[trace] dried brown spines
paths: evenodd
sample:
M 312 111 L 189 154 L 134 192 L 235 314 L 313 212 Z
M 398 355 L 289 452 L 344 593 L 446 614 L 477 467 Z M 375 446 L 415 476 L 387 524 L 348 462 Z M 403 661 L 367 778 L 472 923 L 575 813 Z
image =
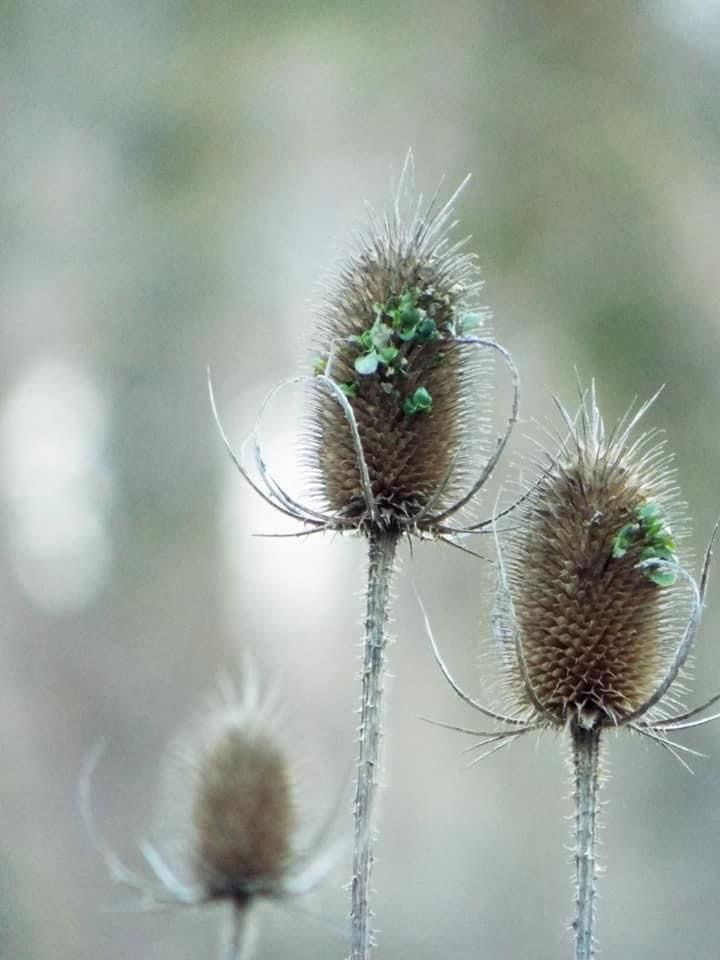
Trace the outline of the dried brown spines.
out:
M 446 245 L 452 201 L 440 210 L 421 210 L 416 202 L 407 215 L 400 207 L 409 206 L 406 169 L 392 216 L 377 224 L 349 259 L 318 313 L 318 335 L 315 340 L 318 373 L 326 374 L 346 395 L 354 416 L 379 525 L 390 529 L 407 527 L 431 505 L 437 514 L 457 500 L 470 475 L 471 465 L 481 460 L 479 448 L 486 437 L 492 359 L 467 337 L 488 337 L 488 316 L 476 305 L 481 282 L 474 258 Z M 358 526 L 368 520 L 368 490 L 363 487 L 356 442 L 341 404 L 327 390 L 315 392 L 310 435 L 310 462 L 314 484 L 330 514 L 356 520 Z
M 286 757 L 270 738 L 231 723 L 204 755 L 198 757 L 192 815 L 192 868 L 197 881 L 206 889 L 209 897 L 229 897 L 243 902 L 252 893 L 278 893 L 282 888 L 283 877 L 290 863 L 294 813 Z
M 606 441 L 593 395 L 581 409 L 578 421 L 530 495 L 514 525 L 507 554 L 506 584 L 512 604 L 517 650 L 512 652 L 514 695 L 525 707 L 559 725 L 576 718 L 584 725 L 621 722 L 649 700 L 668 671 L 677 643 L 677 588 L 673 586 L 677 564 L 669 521 L 674 507 L 667 457 L 661 447 L 647 448 L 642 442 L 629 445 L 627 427 Z

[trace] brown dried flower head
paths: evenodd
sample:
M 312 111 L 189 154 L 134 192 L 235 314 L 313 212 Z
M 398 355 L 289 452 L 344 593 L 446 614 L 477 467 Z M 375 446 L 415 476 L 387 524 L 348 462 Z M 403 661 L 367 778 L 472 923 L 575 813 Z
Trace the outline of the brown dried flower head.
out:
M 191 808 L 186 843 L 188 861 L 195 883 L 206 891 L 207 898 L 229 898 L 241 905 L 255 894 L 282 895 L 284 879 L 292 864 L 292 838 L 295 826 L 295 813 L 290 772 L 285 752 L 268 731 L 267 721 L 257 711 L 230 699 L 200 725 L 194 739 L 181 738 L 178 742 L 179 755 L 176 761 L 185 777 Z
M 465 183 L 441 206 L 436 193 L 426 206 L 413 189 L 414 164 L 409 152 L 391 210 L 380 216 L 370 211 L 370 223 L 327 288 L 318 310 L 312 344 L 313 374 L 289 378 L 272 389 L 263 406 L 254 431 L 236 456 L 219 420 L 210 382 L 209 390 L 215 420 L 229 454 L 247 482 L 271 505 L 315 530 L 403 532 L 443 536 L 488 525 L 466 517 L 462 526 L 450 524 L 451 518 L 469 504 L 493 472 L 517 419 L 519 378 L 510 354 L 491 337 L 489 312 L 478 303 L 482 282 L 474 256 L 464 250 L 467 239 L 451 243 L 454 204 Z M 301 450 L 309 492 L 308 503 L 290 494 L 269 471 L 259 434 L 264 412 L 282 389 L 296 382 L 307 385 L 310 395 Z M 495 359 L 500 358 L 512 378 L 513 404 L 503 432 L 494 443 L 490 436 Z
M 488 460 L 489 404 L 492 397 L 493 350 L 513 368 L 509 356 L 490 338 L 489 313 L 478 304 L 482 281 L 473 255 L 464 252 L 464 241 L 452 244 L 448 237 L 456 194 L 441 208 L 434 197 L 425 209 L 412 190 L 412 158 L 409 154 L 392 211 L 381 218 L 371 214 L 371 225 L 341 268 L 339 277 L 330 287 L 317 314 L 316 373 L 322 388 L 315 390 L 310 428 L 310 469 L 325 510 L 339 526 L 444 532 L 445 521 L 477 492 L 477 463 Z M 480 472 L 483 483 L 490 470 Z
M 677 713 L 678 678 L 692 648 L 702 612 L 715 531 L 706 552 L 698 584 L 681 561 L 686 522 L 677 494 L 671 457 L 653 429 L 633 438 L 632 432 L 654 399 L 625 415 L 607 435 L 599 412 L 593 383 L 574 420 L 558 402 L 568 435 L 553 435 L 556 452 L 546 454 L 535 483 L 513 508 L 509 533 L 496 532 L 499 571 L 494 626 L 503 653 L 506 696 L 509 712 L 496 712 L 463 690 L 453 677 L 436 644 L 426 615 L 425 624 L 438 665 L 458 696 L 484 716 L 506 727 L 488 732 L 452 727 L 481 738 L 472 749 L 487 748 L 477 760 L 511 743 L 521 734 L 551 726 L 598 732 L 601 727 L 625 725 L 675 753 L 688 749 L 668 739 L 668 733 L 714 721 L 718 715 L 695 718 L 720 699 L 720 694 L 688 712 Z
M 147 908 L 171 904 L 194 906 L 224 899 L 234 907 L 226 957 L 240 957 L 246 945 L 247 907 L 260 897 L 279 899 L 307 891 L 320 880 L 336 862 L 337 850 L 320 849 L 320 840 L 300 841 L 296 782 L 289 755 L 278 737 L 275 713 L 268 698 L 261 698 L 254 675 L 248 664 L 242 697 L 237 694 L 229 680 L 223 682 L 220 696 L 176 740 L 169 751 L 158 828 L 162 838 L 158 847 L 145 842 L 139 846 L 150 875 L 132 871 L 98 838 L 90 810 L 89 783 L 100 754 L 94 755 L 81 782 L 81 805 L 90 836 L 114 880 L 141 892 Z
M 500 608 L 505 610 L 505 637 L 512 678 L 513 703 L 545 722 L 563 725 L 574 719 L 582 726 L 618 724 L 639 716 L 655 704 L 679 671 L 678 644 L 684 661 L 689 646 L 681 641 L 690 603 L 692 625 L 697 614 L 696 587 L 682 567 L 679 553 L 685 521 L 678 499 L 670 457 L 652 430 L 632 440 L 631 431 L 649 405 L 625 416 L 607 436 L 592 388 L 574 422 L 560 406 L 568 431 L 515 516 L 503 567 Z
M 455 681 L 439 653 L 426 617 L 426 624 L 438 664 L 454 690 L 473 708 L 504 728 L 485 731 L 451 727 L 479 738 L 471 747 L 476 762 L 528 732 L 550 727 L 568 729 L 572 746 L 575 809 L 574 854 L 576 881 L 575 956 L 580 960 L 593 958 L 601 739 L 606 726 L 624 726 L 660 744 L 686 766 L 680 754 L 696 752 L 670 738 L 670 734 L 716 720 L 720 715 L 699 716 L 720 699 L 719 694 L 690 711 L 676 712 L 677 679 L 691 649 L 701 616 L 713 540 L 707 550 L 698 586 L 681 562 L 683 510 L 678 501 L 671 458 L 653 430 L 632 438 L 633 430 L 650 404 L 625 415 L 607 435 L 592 386 L 573 420 L 558 402 L 567 435 L 552 435 L 555 450 L 539 466 L 541 473 L 531 489 L 515 504 L 505 545 L 495 524 L 498 553 L 498 593 L 494 622 L 504 656 L 508 714 L 496 712 L 470 696 Z

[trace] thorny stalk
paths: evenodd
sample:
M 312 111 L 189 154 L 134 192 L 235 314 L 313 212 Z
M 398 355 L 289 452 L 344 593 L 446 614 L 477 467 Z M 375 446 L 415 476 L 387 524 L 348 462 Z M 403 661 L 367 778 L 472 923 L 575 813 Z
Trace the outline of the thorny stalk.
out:
M 370 899 L 374 839 L 373 818 L 378 781 L 379 757 L 382 728 L 383 687 L 387 639 L 387 626 L 390 591 L 398 534 L 374 530 L 369 537 L 368 583 L 365 628 L 356 789 L 354 803 L 354 842 L 351 902 L 351 960 L 368 960 L 372 943 Z
M 575 960 L 592 960 L 594 955 L 593 933 L 598 815 L 599 766 L 601 726 L 593 725 L 589 730 L 574 719 L 571 728 L 574 774 L 576 898 L 576 914 L 573 924 L 575 935 Z

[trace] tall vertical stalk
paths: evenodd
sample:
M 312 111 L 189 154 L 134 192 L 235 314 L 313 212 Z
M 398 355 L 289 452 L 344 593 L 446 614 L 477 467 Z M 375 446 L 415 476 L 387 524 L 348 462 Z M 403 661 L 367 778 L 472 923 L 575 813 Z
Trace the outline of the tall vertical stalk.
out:
M 351 906 L 351 960 L 367 960 L 370 954 L 371 940 L 370 882 L 374 859 L 373 854 L 374 834 L 373 817 L 378 779 L 379 755 L 382 727 L 382 707 L 389 598 L 398 534 L 374 531 L 369 536 L 368 582 L 365 629 L 356 789 L 354 803 L 354 843 Z
M 574 772 L 575 822 L 575 856 L 577 896 L 576 901 L 576 915 L 573 925 L 575 933 L 575 960 L 590 960 L 594 957 L 593 934 L 598 811 L 600 738 L 601 727 L 596 725 L 589 729 L 582 727 L 575 719 L 571 726 Z

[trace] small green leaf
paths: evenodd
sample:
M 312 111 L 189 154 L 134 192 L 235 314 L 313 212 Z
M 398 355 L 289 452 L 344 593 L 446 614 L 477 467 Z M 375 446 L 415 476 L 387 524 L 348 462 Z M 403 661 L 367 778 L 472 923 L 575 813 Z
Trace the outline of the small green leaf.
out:
M 425 387 L 419 387 L 413 394 L 405 398 L 403 405 L 403 412 L 407 415 L 412 415 L 425 412 L 430 412 L 432 408 L 432 397 Z
M 673 585 L 677 579 L 677 570 L 670 568 L 664 569 L 659 567 L 645 575 L 659 587 L 668 587 Z
M 419 291 L 415 288 L 409 288 L 397 300 L 396 305 L 388 310 L 388 315 L 392 317 L 392 326 L 397 331 L 403 331 L 400 335 L 404 340 L 410 337 L 403 335 L 409 333 L 412 327 L 414 329 L 424 313 L 417 305 Z
M 365 331 L 359 336 L 355 338 L 357 342 L 364 350 L 368 351 L 373 348 L 372 333 L 372 328 Z
M 376 373 L 380 359 L 376 352 L 373 350 L 357 357 L 354 362 L 354 367 L 358 374 L 365 376 Z
M 392 329 L 384 323 L 378 320 L 373 325 L 370 331 L 371 344 L 378 352 L 389 344 L 392 333 Z
M 638 508 L 635 512 L 638 519 L 646 532 L 646 542 L 665 535 L 670 532 L 665 526 L 660 507 L 655 503 L 649 502 Z
M 676 582 L 678 574 L 678 564 L 677 559 L 674 554 L 666 557 L 660 556 L 650 556 L 645 558 L 638 564 L 638 568 L 643 572 L 644 576 L 658 586 L 663 587 L 671 586 Z M 648 551 L 643 551 L 644 555 Z
M 314 374 L 317 376 L 323 375 L 327 369 L 327 365 L 328 359 L 326 355 L 318 355 L 315 360 L 314 367 Z
M 657 547 L 659 550 L 663 550 L 674 553 L 677 548 L 676 542 L 668 527 L 664 527 L 660 534 L 652 540 L 652 545 Z
M 640 562 L 638 566 L 646 577 L 659 586 L 665 587 L 670 586 L 676 582 L 678 573 L 678 561 L 675 550 L 653 543 L 643 549 L 640 555 Z
M 612 548 L 612 557 L 618 559 L 623 557 L 635 542 L 640 532 L 640 525 L 632 522 L 623 526 L 613 539 Z
M 398 356 L 399 352 L 398 348 L 392 345 L 388 345 L 378 350 L 379 355 L 382 361 L 386 364 L 390 364 Z
M 356 397 L 358 392 L 358 384 L 354 381 L 349 381 L 351 382 L 340 383 L 339 386 L 341 390 L 347 397 L 352 398 Z
M 415 339 L 417 330 L 417 327 L 414 325 L 409 327 L 404 328 L 397 331 L 397 335 L 401 340 L 406 342 Z
M 635 513 L 638 519 L 642 522 L 648 524 L 653 521 L 659 520 L 662 524 L 662 516 L 660 508 L 657 503 L 649 502 L 636 509 Z
M 421 318 L 422 312 L 416 305 L 407 303 L 398 308 L 395 315 L 396 320 L 402 328 L 407 328 L 416 325 Z
M 655 543 L 645 547 L 641 552 L 639 558 L 640 562 L 647 562 L 656 560 L 666 562 L 670 561 L 675 562 L 676 558 L 674 551 L 659 547 Z
M 424 316 L 417 325 L 416 332 L 416 338 L 419 343 L 425 343 L 439 339 L 439 335 L 435 321 L 430 316 Z

